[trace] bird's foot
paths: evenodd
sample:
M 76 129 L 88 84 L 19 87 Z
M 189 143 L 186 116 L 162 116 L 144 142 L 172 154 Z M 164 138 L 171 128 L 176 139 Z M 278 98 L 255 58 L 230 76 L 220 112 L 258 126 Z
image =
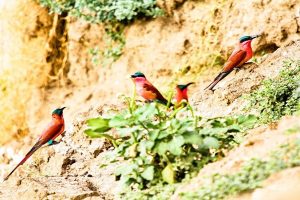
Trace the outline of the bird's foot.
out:
M 236 72 L 236 73 L 240 71 L 242 69 L 240 67 L 236 67 L 234 68 Z
M 248 62 L 243 63 L 245 64 L 256 64 L 256 63 L 252 61 L 248 61 Z
M 139 103 L 140 103 L 144 101 L 137 99 L 138 100 L 134 100 Z
M 217 89 L 211 88 L 206 88 L 205 91 L 210 91 L 214 93 L 214 91 Z
M 48 143 L 48 146 L 59 144 L 59 142 L 54 140 L 50 140 L 46 143 Z
M 145 103 L 152 103 L 154 101 L 152 100 L 145 100 Z

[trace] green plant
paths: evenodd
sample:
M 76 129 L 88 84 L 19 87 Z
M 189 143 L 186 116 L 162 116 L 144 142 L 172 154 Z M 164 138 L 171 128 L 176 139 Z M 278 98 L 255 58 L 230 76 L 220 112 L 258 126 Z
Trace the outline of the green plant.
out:
M 240 141 L 240 138 L 245 130 L 253 127 L 256 121 L 256 117 L 252 116 L 243 116 L 208 119 L 203 119 L 198 116 L 194 116 L 193 111 L 190 106 L 170 111 L 167 107 L 154 103 L 138 106 L 131 102 L 128 110 L 123 110 L 116 114 L 111 115 L 88 120 L 87 123 L 89 128 L 84 132 L 91 137 L 104 137 L 111 141 L 115 146 L 114 155 L 114 160 L 126 160 L 116 171 L 116 176 L 120 178 L 122 182 L 133 188 L 144 189 L 163 182 L 171 184 L 193 176 L 206 164 L 214 161 L 223 156 L 225 150 L 231 148 Z M 112 129 L 116 130 L 120 138 L 113 138 L 106 132 Z
M 244 164 L 239 172 L 232 174 L 215 174 L 209 178 L 211 182 L 197 189 L 197 192 L 188 192 L 180 194 L 182 198 L 187 200 L 192 199 L 215 200 L 219 200 L 224 199 L 228 196 L 237 194 L 243 192 L 252 190 L 256 188 L 261 187 L 263 181 L 269 177 L 272 174 L 287 168 L 295 167 L 300 165 L 300 141 L 298 140 L 291 143 L 286 144 L 281 146 L 279 150 L 272 152 L 270 158 L 267 160 L 258 159 L 254 158 Z
M 144 17 L 155 17 L 160 16 L 164 13 L 156 5 L 156 0 L 39 0 L 40 4 L 45 7 L 49 8 L 51 12 L 58 13 L 67 12 L 74 16 L 82 18 L 88 21 L 93 23 L 112 22 L 119 22 L 126 23 L 131 21 L 137 18 Z
M 272 79 L 265 80 L 260 88 L 252 93 L 245 98 L 249 100 L 249 108 L 257 110 L 260 114 L 260 120 L 264 123 L 272 122 L 272 121 L 280 119 L 283 115 L 290 115 L 297 111 L 300 98 L 299 92 L 297 92 L 298 84 L 300 80 L 300 61 L 286 61 L 283 69 L 280 73 L 276 78 Z
M 82 18 L 91 23 L 101 23 L 104 25 L 107 37 L 103 39 L 106 43 L 105 47 L 101 50 L 97 47 L 89 49 L 92 57 L 91 60 L 94 65 L 100 64 L 104 66 L 110 65 L 118 59 L 122 55 L 125 44 L 125 39 L 123 35 L 123 26 L 131 22 L 136 19 L 147 17 L 154 18 L 163 15 L 163 11 L 156 6 L 156 0 L 39 0 L 40 4 L 45 7 L 49 8 L 50 12 L 61 14 L 62 13 L 67 13 L 78 18 Z M 121 30 L 117 28 L 121 26 Z

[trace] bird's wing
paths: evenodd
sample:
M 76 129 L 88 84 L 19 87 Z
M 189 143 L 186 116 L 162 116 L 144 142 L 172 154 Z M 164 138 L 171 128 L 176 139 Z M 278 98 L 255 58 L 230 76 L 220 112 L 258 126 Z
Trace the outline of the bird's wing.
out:
M 239 49 L 240 50 L 235 50 L 231 55 L 228 60 L 224 65 L 222 72 L 229 72 L 233 70 L 234 68 L 239 66 L 245 58 L 247 54 L 247 52 L 243 50 Z
M 60 123 L 54 120 L 52 120 L 52 122 L 48 124 L 48 125 L 42 133 L 39 139 L 43 144 L 47 143 L 48 141 L 54 138 L 55 139 L 58 135 L 62 133 L 64 128 L 64 124 L 62 123 Z
M 166 105 L 168 104 L 168 102 L 156 88 L 149 82 L 145 82 L 143 86 L 144 90 L 144 96 L 148 97 L 147 98 L 147 99 L 152 100 L 157 100 L 158 102 L 163 104 Z M 170 105 L 172 105 L 171 103 Z
M 56 138 L 57 137 L 63 133 L 64 131 L 64 124 L 54 137 L 51 138 L 51 140 L 55 140 Z
M 151 83 L 145 82 L 143 85 L 145 95 L 149 98 L 147 99 L 164 99 L 164 98 L 161 94 Z

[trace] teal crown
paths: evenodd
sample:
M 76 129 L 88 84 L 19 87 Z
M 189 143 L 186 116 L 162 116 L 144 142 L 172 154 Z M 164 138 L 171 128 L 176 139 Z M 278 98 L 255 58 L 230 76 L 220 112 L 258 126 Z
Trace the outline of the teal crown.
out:
M 131 76 L 132 78 L 141 77 L 145 77 L 145 75 L 141 72 L 137 71 L 139 72 L 136 72 L 132 75 Z
M 190 85 L 195 83 L 193 82 L 189 83 L 184 85 L 185 84 L 179 85 L 176 86 L 181 90 L 182 90 L 188 87 Z
M 56 114 L 57 115 L 62 116 L 63 112 L 63 110 L 67 107 L 64 107 L 56 109 L 52 112 L 52 114 Z
M 240 43 L 250 40 L 251 40 L 260 36 L 261 35 L 255 35 L 251 36 L 242 36 L 240 39 Z
M 244 42 L 245 41 L 252 40 L 252 37 L 250 36 L 242 36 L 240 39 L 240 43 Z

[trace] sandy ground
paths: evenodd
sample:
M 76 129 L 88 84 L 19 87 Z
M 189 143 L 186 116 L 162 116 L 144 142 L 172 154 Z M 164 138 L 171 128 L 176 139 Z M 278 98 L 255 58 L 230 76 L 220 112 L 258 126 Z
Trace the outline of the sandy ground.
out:
M 10 2 L 0 16 L 0 20 L 6 27 L 0 31 L 6 36 L 0 38 L 1 48 L 5 41 L 16 41 L 0 49 L 1 69 L 8 67 L 14 72 L 24 69 L 13 83 L 20 80 L 24 87 L 17 87 L 19 92 L 11 96 L 2 107 L 7 108 L 15 107 L 19 109 L 4 110 L 8 113 L 6 120 L 13 115 L 14 127 L 4 127 L 7 145 L 0 148 L 0 175 L 4 176 L 21 158 L 35 141 L 35 139 L 49 119 L 49 115 L 54 108 L 63 105 L 68 107 L 65 115 L 67 133 L 60 144 L 44 148 L 39 151 L 14 174 L 8 182 L 0 184 L 0 199 L 112 199 L 120 188 L 113 175 L 113 165 L 103 169 L 98 169 L 111 147 L 102 140 L 91 140 L 83 134 L 85 119 L 100 115 L 113 105 L 117 107 L 123 106 L 118 95 L 123 94 L 130 95 L 132 91 L 132 83 L 127 76 L 138 70 L 143 71 L 152 82 L 165 94 L 173 88 L 176 83 L 183 83 L 194 80 L 197 84 L 190 89 L 190 101 L 199 114 L 209 117 L 240 113 L 244 103 L 240 96 L 258 87 L 262 80 L 276 76 L 281 69 L 283 61 L 287 59 L 300 59 L 300 32 L 298 15 L 299 5 L 298 1 L 287 1 L 275 0 L 266 2 L 254 0 L 248 1 L 229 1 L 220 5 L 214 2 L 180 1 L 170 1 L 161 5 L 171 15 L 148 21 L 140 20 L 125 28 L 126 44 L 123 55 L 109 67 L 91 65 L 89 49 L 98 46 L 104 46 L 103 27 L 98 25 L 90 25 L 83 21 L 69 18 L 67 27 L 60 26 L 63 19 L 47 15 L 47 11 L 28 0 Z M 266 154 L 279 143 L 288 139 L 282 133 L 283 129 L 271 130 L 263 127 L 252 131 L 245 142 L 239 148 L 234 150 L 222 161 L 206 166 L 195 179 L 194 186 L 188 185 L 182 189 L 191 190 L 201 183 L 201 173 L 207 174 L 219 171 L 229 171 L 236 168 L 244 161 L 257 153 Z M 231 74 L 217 86 L 214 93 L 203 90 L 218 72 L 219 68 L 204 62 L 215 55 L 226 58 L 242 34 L 263 33 L 262 37 L 252 43 L 260 64 L 248 64 L 241 70 Z M 296 181 L 292 174 L 299 174 L 296 168 L 295 171 L 285 171 L 266 181 L 266 187 L 242 197 L 246 199 L 260 199 L 274 187 L 279 187 L 279 180 L 289 177 L 287 181 Z M 27 13 L 31 8 L 39 12 L 22 18 L 22 22 L 16 26 L 14 18 L 23 12 Z M 20 132 L 18 122 L 26 125 L 24 129 L 30 135 L 12 140 Z M 286 118 L 281 124 L 296 122 L 299 118 Z M 24 113 L 19 120 L 20 113 L 11 112 L 23 108 Z M 254 144 L 249 146 L 247 142 L 254 140 Z M 16 103 L 15 99 L 24 101 Z M 5 14 L 11 13 L 8 18 Z

